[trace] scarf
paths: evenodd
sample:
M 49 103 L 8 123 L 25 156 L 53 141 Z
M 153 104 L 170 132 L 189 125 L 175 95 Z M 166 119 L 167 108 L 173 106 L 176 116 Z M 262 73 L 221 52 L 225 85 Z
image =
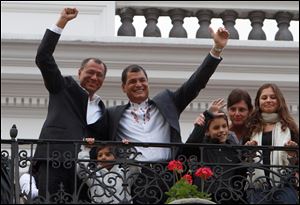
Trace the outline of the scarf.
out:
M 280 121 L 280 119 L 278 113 L 262 113 L 261 116 L 262 114 L 263 123 L 275 123 Z
M 278 121 L 272 131 L 272 146 L 284 146 L 285 143 L 291 139 L 291 134 L 289 128 L 287 128 L 284 132 L 281 128 L 282 124 Z M 283 150 L 277 150 L 275 151 L 271 151 L 270 160 L 270 166 L 274 165 L 285 166 L 289 164 L 289 162 L 287 158 L 287 152 Z M 259 182 L 261 180 L 265 180 L 264 175 L 265 177 L 264 170 L 256 167 L 254 172 L 255 174 L 252 179 L 254 181 L 256 178 Z M 258 146 L 262 146 L 262 132 L 259 132 L 251 137 L 251 140 L 255 140 L 258 142 Z M 261 150 L 256 153 L 258 157 L 254 158 L 255 163 L 262 163 L 262 161 Z M 274 174 L 271 171 L 270 176 L 270 178 L 276 182 L 280 181 L 278 175 Z M 280 174 L 280 168 L 273 168 L 272 166 L 271 170 Z M 261 177 L 263 178 L 258 178 Z

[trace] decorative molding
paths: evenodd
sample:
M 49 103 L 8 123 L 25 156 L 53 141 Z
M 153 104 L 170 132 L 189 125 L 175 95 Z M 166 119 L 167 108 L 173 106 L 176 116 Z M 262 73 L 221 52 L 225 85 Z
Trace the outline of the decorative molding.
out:
M 34 96 L 1 96 L 1 106 L 16 107 L 21 107 L 25 108 L 29 107 L 38 108 L 44 108 L 48 107 L 48 97 Z
M 48 106 L 48 96 L 1 96 L 1 107 L 5 109 L 10 107 L 15 108 L 27 108 L 38 109 L 45 108 L 45 110 Z M 207 101 L 199 100 L 195 99 L 194 101 L 189 104 L 185 110 L 185 111 L 192 112 L 201 112 L 205 111 L 208 107 L 211 101 Z M 110 107 L 118 105 L 123 105 L 128 103 L 128 99 L 126 98 L 111 98 L 109 99 L 105 98 L 107 99 L 102 99 L 104 103 L 107 107 Z M 288 104 L 289 109 L 292 114 L 296 114 L 299 113 L 299 105 L 297 104 Z
M 26 3 L 5 1 L 6 2 L 1 2 L 1 11 L 5 12 L 20 13 L 52 13 L 56 15 L 58 11 L 59 13 L 63 7 L 68 6 L 72 6 L 72 7 L 76 6 L 80 8 L 80 13 L 91 14 L 99 14 L 99 8 L 106 8 L 114 4 L 110 4 L 106 2 L 105 4 L 101 2 L 89 1 L 84 2 L 76 1 L 78 2 L 62 1 L 53 1 L 49 2 L 45 1 L 46 2 L 32 1 L 27 1 Z
M 149 43 L 148 39 L 127 38 L 127 41 L 120 41 L 120 37 L 107 39 L 112 42 L 105 41 L 97 42 L 60 41 L 56 49 L 55 54 L 57 62 L 65 75 L 72 75 L 77 74 L 77 70 L 82 58 L 98 55 L 108 66 L 108 73 L 107 77 L 118 77 L 123 68 L 130 64 L 140 64 L 150 71 L 166 72 L 171 71 L 175 76 L 177 72 L 184 80 L 199 64 L 208 53 L 211 46 L 211 41 L 202 39 L 184 39 L 184 41 L 175 39 L 153 39 Z M 271 80 L 273 79 L 267 76 L 271 73 L 275 75 L 273 80 L 278 81 L 276 77 L 283 80 L 282 73 L 288 78 L 290 82 L 298 83 L 299 67 L 298 57 L 299 49 L 299 42 L 280 42 L 245 41 L 231 40 L 223 55 L 224 59 L 215 73 L 222 72 L 241 75 L 244 74 L 261 74 Z M 1 47 L 2 51 L 1 57 L 2 75 L 19 73 L 23 75 L 40 75 L 39 71 L 36 67 L 34 60 L 39 41 L 33 40 L 17 40 L 2 39 Z

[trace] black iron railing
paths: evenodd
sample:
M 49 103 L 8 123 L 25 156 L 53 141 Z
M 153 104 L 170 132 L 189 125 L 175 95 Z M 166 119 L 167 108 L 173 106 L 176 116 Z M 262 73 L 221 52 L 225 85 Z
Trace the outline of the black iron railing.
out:
M 217 145 L 213 144 L 147 143 L 134 143 L 124 144 L 120 142 L 106 142 L 96 141 L 94 146 L 110 145 L 114 148 L 116 159 L 107 162 L 115 168 L 108 170 L 98 165 L 99 161 L 95 159 L 90 159 L 77 155 L 82 145 L 87 145 L 85 141 L 65 141 L 16 139 L 16 130 L 12 129 L 11 140 L 1 140 L 1 194 L 6 193 L 4 189 L 8 189 L 9 203 L 19 204 L 22 195 L 19 184 L 20 175 L 36 162 L 44 160 L 48 166 L 69 168 L 74 167 L 74 193 L 65 193 L 64 184 L 60 184 L 56 193 L 48 193 L 44 196 L 32 198 L 30 193 L 26 196 L 29 203 L 120 203 L 155 204 L 165 202 L 167 197 L 165 193 L 176 181 L 174 173 L 168 170 L 167 166 L 170 160 L 180 160 L 183 165 L 183 173 L 189 172 L 193 173 L 200 167 L 210 167 L 213 172 L 213 176 L 206 180 L 204 188 L 205 192 L 210 193 L 213 201 L 217 203 L 238 203 L 245 204 L 283 201 L 285 197 L 298 197 L 296 191 L 299 184 L 298 179 L 298 157 L 290 160 L 290 164 L 282 165 L 262 165 L 264 151 L 270 151 L 270 153 L 290 151 L 296 152 L 299 157 L 298 148 L 259 146 Z M 170 148 L 171 154 L 171 159 L 164 161 L 139 161 L 137 147 L 159 147 Z M 74 145 L 75 155 L 64 153 L 48 153 L 46 158 L 33 158 L 36 145 L 44 144 L 47 149 L 54 143 L 69 144 Z M 2 186 L 3 178 L 9 178 L 7 186 Z M 194 183 L 200 187 L 200 181 L 194 178 Z M 34 170 L 30 169 L 28 174 L 35 176 Z M 257 177 L 259 172 L 264 173 Z M 211 157 L 208 153 L 214 153 Z

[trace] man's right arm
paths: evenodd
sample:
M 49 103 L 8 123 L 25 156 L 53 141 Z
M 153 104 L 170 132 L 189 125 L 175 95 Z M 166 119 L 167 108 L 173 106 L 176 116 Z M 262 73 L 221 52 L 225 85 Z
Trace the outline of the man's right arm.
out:
M 78 14 L 78 10 L 75 8 L 65 8 L 61 13 L 61 15 L 59 19 L 56 24 L 59 28 L 63 29 L 69 21 L 75 18 L 76 18 L 77 14 Z
M 63 29 L 67 23 L 69 21 L 73 19 L 77 16 L 78 12 L 76 9 L 65 8 L 61 13 L 60 17 L 56 24 L 56 30 L 52 31 L 48 29 L 47 30 L 42 40 L 37 52 L 36 59 L 36 64 L 41 71 L 44 81 L 46 87 L 50 93 L 55 93 L 61 90 L 63 83 L 63 78 L 60 72 L 53 56 L 54 51 L 58 41 L 60 37 L 60 33 L 57 33 L 57 30 L 58 29 Z

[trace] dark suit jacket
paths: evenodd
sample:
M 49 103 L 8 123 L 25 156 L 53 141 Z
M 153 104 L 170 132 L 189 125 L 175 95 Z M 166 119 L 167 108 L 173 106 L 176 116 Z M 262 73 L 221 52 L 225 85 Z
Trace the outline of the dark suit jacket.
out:
M 98 140 L 105 140 L 109 137 L 105 132 L 106 121 L 104 115 L 105 106 L 101 100 L 99 104 L 103 113 L 103 117 L 93 124 L 87 125 L 86 119 L 87 113 L 88 94 L 71 76 L 63 77 L 54 59 L 53 54 L 54 51 L 60 36 L 52 31 L 47 30 L 38 49 L 36 59 L 36 63 L 41 71 L 44 81 L 45 86 L 49 92 L 49 97 L 48 114 L 41 131 L 39 139 L 70 140 L 80 140 L 84 137 L 93 136 Z M 57 151 L 61 154 L 67 151 L 71 152 L 73 157 L 78 156 L 74 149 L 74 146 L 71 142 L 66 144 L 54 144 L 50 146 L 50 156 L 53 151 Z M 46 146 L 38 145 L 36 150 L 35 157 L 46 157 Z
M 201 89 L 205 88 L 208 81 L 216 69 L 221 60 L 214 58 L 209 54 L 198 68 L 189 79 L 174 92 L 169 90 L 165 90 L 158 94 L 151 100 L 156 106 L 160 112 L 167 121 L 170 126 L 171 134 L 171 142 L 182 142 L 180 132 L 179 119 L 180 115 L 186 107 L 193 99 L 197 97 Z M 109 136 L 111 140 L 116 140 L 116 135 L 119 124 L 121 117 L 124 112 L 129 106 L 129 104 L 125 105 L 117 106 L 107 109 L 108 113 L 109 123 Z

